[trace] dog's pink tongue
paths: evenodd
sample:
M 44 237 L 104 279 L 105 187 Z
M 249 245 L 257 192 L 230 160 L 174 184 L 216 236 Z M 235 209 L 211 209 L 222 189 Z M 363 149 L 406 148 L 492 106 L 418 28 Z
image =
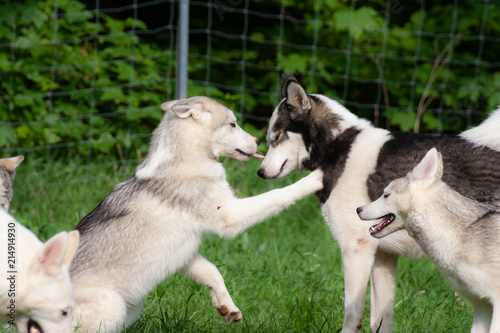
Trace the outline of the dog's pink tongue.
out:
M 253 154 L 252 157 L 260 159 L 264 159 L 266 157 L 260 154 Z

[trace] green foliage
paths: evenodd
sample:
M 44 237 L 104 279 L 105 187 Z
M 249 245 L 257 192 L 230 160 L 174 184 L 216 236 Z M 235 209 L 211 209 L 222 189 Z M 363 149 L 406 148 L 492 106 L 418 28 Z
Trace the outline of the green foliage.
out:
M 209 95 L 234 109 L 242 122 L 251 124 L 260 138 L 264 138 L 267 119 L 279 99 L 279 73 L 284 72 L 296 74 L 309 92 L 325 94 L 342 100 L 352 111 L 392 130 L 412 130 L 417 120 L 422 132 L 458 132 L 484 118 L 484 113 L 500 105 L 500 75 L 497 58 L 500 45 L 492 40 L 500 29 L 500 4 L 468 2 L 456 5 L 439 2 L 427 3 L 424 10 L 413 2 L 381 1 L 348 2 L 344 1 L 287 0 L 283 23 L 277 18 L 263 19 L 252 12 L 278 15 L 282 0 L 249 2 L 251 11 L 246 18 L 240 9 L 246 2 L 219 1 L 213 8 L 197 2 L 191 4 L 190 29 L 198 32 L 190 34 L 189 95 Z M 165 13 L 177 9 L 172 5 L 154 5 L 138 20 L 124 14 L 93 10 L 94 1 L 62 0 L 10 1 L 1 3 L 0 38 L 6 42 L 0 45 L 0 122 L 6 122 L 0 133 L 0 147 L 34 148 L 43 153 L 43 146 L 51 146 L 51 155 L 62 156 L 66 152 L 96 156 L 111 154 L 121 158 L 135 158 L 146 154 L 149 136 L 162 114 L 158 106 L 165 100 L 173 99 L 175 64 L 175 36 L 170 29 L 153 33 L 140 33 L 154 26 L 166 27 Z M 210 39 L 204 32 L 210 15 Z M 422 117 L 417 116 L 417 110 L 424 113 Z
M 0 5 L 1 13 L 13 13 L 12 17 L 0 21 L 0 38 L 11 41 L 11 47 L 0 47 L 0 70 L 6 74 L 0 84 L 0 121 L 14 123 L 9 128 L 9 134 L 0 135 L 0 146 L 18 146 L 27 148 L 65 143 L 81 143 L 70 147 L 72 152 L 87 154 L 91 151 L 108 154 L 114 146 L 121 145 L 128 149 L 133 148 L 130 138 L 143 133 L 148 133 L 157 122 L 162 113 L 158 106 L 170 97 L 167 92 L 172 90 L 169 80 L 164 78 L 171 57 L 170 53 L 141 42 L 132 31 L 147 28 L 143 22 L 134 19 L 118 20 L 104 13 L 99 13 L 98 19 L 80 2 L 73 0 L 58 0 L 56 8 L 55 1 L 28 1 L 22 4 L 15 2 Z M 135 145 L 144 150 L 146 142 L 136 139 Z

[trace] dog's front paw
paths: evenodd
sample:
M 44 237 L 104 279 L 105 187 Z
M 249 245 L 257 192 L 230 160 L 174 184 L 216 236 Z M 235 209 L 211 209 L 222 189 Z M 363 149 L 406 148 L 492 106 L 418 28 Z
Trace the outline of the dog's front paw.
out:
M 243 316 L 240 310 L 236 308 L 231 311 L 229 311 L 227 307 L 224 305 L 216 309 L 218 310 L 220 316 L 221 316 L 228 322 L 234 323 L 238 323 L 242 321 L 243 320 Z
M 324 174 L 322 170 L 318 169 L 316 169 L 316 170 L 312 172 L 307 176 L 300 180 L 302 181 L 302 180 L 307 183 L 307 188 L 310 193 L 316 192 L 322 190 L 323 188 L 323 178 Z

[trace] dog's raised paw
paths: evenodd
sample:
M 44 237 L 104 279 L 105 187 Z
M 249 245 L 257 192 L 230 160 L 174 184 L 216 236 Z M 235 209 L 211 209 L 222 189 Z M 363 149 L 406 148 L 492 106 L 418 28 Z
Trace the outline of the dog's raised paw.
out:
M 243 320 L 243 316 L 241 312 L 239 311 L 232 311 L 234 312 L 230 312 L 225 318 L 227 322 L 236 323 L 238 323 L 242 321 Z
M 229 312 L 226 306 L 222 305 L 224 306 L 222 306 L 218 308 L 217 309 L 219 313 L 220 316 L 225 317 L 227 316 Z
M 231 311 L 231 313 L 225 305 L 224 305 L 218 308 L 217 308 L 219 315 L 223 317 L 227 322 L 236 323 L 238 323 L 242 321 L 243 317 L 242 313 L 237 308 L 236 311 Z

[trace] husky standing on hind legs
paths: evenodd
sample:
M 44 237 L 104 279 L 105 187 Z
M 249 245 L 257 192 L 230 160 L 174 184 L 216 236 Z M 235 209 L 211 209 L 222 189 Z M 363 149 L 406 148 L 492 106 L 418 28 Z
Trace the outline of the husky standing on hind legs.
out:
M 411 237 L 415 239 L 427 255 L 451 282 L 455 289 L 470 301 L 473 309 L 472 333 L 500 333 L 500 281 L 498 277 L 500 270 L 500 206 L 476 202 L 463 196 L 441 181 L 443 174 L 443 162 L 441 156 L 434 147 L 415 168 L 404 177 L 392 181 L 385 189 L 382 196 L 373 202 L 356 210 L 362 220 L 383 220 L 370 228 L 370 233 L 373 237 L 382 238 L 404 228 Z
M 222 156 L 244 161 L 255 155 L 259 142 L 237 125 L 233 112 L 226 107 L 206 97 L 195 97 L 164 103 L 161 107 L 165 112 L 160 124 L 153 133 L 148 154 L 131 178 L 117 185 L 101 203 L 75 227 L 81 234 L 81 244 L 71 268 L 77 306 L 74 315 L 74 323 L 81 327 L 80 332 L 113 332 L 131 325 L 139 316 L 142 310 L 144 296 L 168 275 L 179 271 L 210 288 L 214 308 L 229 322 L 240 322 L 243 317 L 228 293 L 222 276 L 214 265 L 196 252 L 205 232 L 212 232 L 223 237 L 234 237 L 248 228 L 279 212 L 300 199 L 322 188 L 322 171 L 315 172 L 289 186 L 252 197 L 239 199 L 235 197 L 226 179 L 225 169 L 217 159 Z
M 362 222 L 356 214 L 356 208 L 378 198 L 387 184 L 394 179 L 404 176 L 418 163 L 429 149 L 436 146 L 443 155 L 445 167 L 448 171 L 442 180 L 464 196 L 483 202 L 500 202 L 500 110 L 496 111 L 480 125 L 457 136 L 429 136 L 410 133 L 391 133 L 387 130 L 376 128 L 367 120 L 359 118 L 333 99 L 320 94 L 307 94 L 294 76 L 284 73 L 281 84 L 281 100 L 271 116 L 267 138 L 269 150 L 258 172 L 261 177 L 268 179 L 282 178 L 290 172 L 304 168 L 312 170 L 319 168 L 324 172 L 324 188 L 317 194 L 322 206 L 322 214 L 341 251 L 344 274 L 345 304 L 342 332 L 359 332 L 362 328 L 367 285 L 370 280 L 370 328 L 372 332 L 390 332 L 392 328 L 396 270 L 399 255 L 414 257 L 423 255 L 422 248 L 403 230 L 379 240 L 372 237 L 367 232 L 369 225 Z

